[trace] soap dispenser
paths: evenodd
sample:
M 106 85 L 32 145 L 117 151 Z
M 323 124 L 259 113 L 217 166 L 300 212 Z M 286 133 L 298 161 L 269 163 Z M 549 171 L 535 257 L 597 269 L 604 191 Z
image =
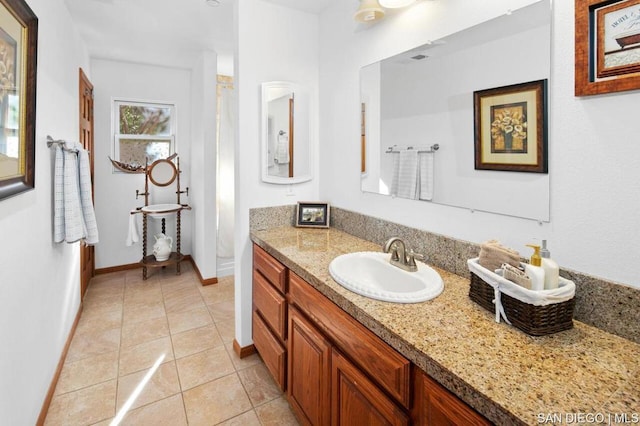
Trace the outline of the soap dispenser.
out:
M 552 289 L 556 289 L 559 284 L 559 265 L 551 258 L 550 251 L 546 248 L 547 241 L 542 239 L 542 247 L 540 251 L 541 261 L 541 265 L 545 272 L 544 288 L 545 290 Z
M 530 263 L 525 265 L 525 271 L 531 280 L 531 290 L 537 291 L 544 290 L 545 280 L 545 270 L 541 267 L 542 261 L 540 254 L 540 246 L 536 245 L 526 245 L 529 247 L 533 248 L 534 252 L 530 259 Z

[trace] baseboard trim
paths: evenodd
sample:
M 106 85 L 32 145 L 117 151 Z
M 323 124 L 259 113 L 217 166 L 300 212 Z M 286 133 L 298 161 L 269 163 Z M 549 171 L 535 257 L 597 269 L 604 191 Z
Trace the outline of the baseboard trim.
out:
M 115 266 L 111 267 L 101 268 L 95 270 L 95 275 L 105 274 L 115 272 L 137 269 L 142 267 L 140 263 L 131 263 L 133 264 L 128 264 Z
M 253 344 L 243 347 L 240 346 L 238 342 L 234 339 L 233 343 L 233 347 L 234 351 L 238 356 L 238 357 L 242 359 L 251 355 L 257 352 L 255 347 Z
M 189 259 L 195 271 L 202 286 L 206 286 L 219 283 L 218 282 L 218 278 L 216 277 L 205 279 L 200 272 L 195 262 L 191 256 Z
M 63 367 L 65 362 L 66 358 L 72 339 L 75 334 L 77 326 L 79 322 L 82 311 L 82 304 L 81 302 L 64 347 L 46 396 L 43 403 L 36 425 L 40 426 L 44 425 L 53 396 Z

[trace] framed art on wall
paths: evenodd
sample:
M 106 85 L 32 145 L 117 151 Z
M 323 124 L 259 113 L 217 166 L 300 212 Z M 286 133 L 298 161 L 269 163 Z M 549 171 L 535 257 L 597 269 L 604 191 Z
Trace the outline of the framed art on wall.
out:
M 35 150 L 36 73 L 37 37 L 38 19 L 24 0 L 0 0 L 0 200 L 34 188 Z
M 546 105 L 547 79 L 477 91 L 474 92 L 475 167 L 476 170 L 491 170 L 525 172 L 547 173 L 547 110 Z
M 297 206 L 296 221 L 296 227 L 304 227 L 329 228 L 330 208 L 328 203 L 308 202 L 298 202 Z
M 640 0 L 575 0 L 575 96 L 581 96 L 640 89 Z

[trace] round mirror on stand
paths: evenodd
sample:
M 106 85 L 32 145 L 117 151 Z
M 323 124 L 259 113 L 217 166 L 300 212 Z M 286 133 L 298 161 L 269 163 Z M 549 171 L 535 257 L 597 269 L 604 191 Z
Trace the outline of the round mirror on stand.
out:
M 163 187 L 172 184 L 175 180 L 177 176 L 177 171 L 176 167 L 173 162 L 167 159 L 160 159 L 152 163 L 147 171 L 149 178 L 154 185 Z

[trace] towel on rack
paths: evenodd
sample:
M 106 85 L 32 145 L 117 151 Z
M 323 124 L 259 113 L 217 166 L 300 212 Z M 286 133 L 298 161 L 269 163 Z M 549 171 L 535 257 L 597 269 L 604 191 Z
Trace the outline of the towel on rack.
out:
M 424 200 L 431 201 L 433 197 L 434 183 L 434 152 L 424 152 L 419 154 L 419 163 L 418 167 L 419 181 L 419 199 Z
M 66 143 L 64 148 L 58 144 L 55 149 L 54 194 L 54 242 L 59 243 L 64 241 L 71 243 L 84 239 L 87 245 L 95 245 L 98 241 L 98 230 L 92 201 L 90 167 L 88 154 L 80 144 Z
M 418 154 L 417 150 L 401 150 L 396 161 L 394 158 L 394 170 L 391 188 L 391 195 L 404 198 L 417 199 L 418 195 Z
M 129 225 L 128 234 L 125 242 L 126 246 L 131 246 L 139 241 L 139 234 L 137 224 L 137 214 L 135 214 L 137 210 L 133 208 L 129 215 Z
M 289 154 L 289 138 L 286 133 L 282 133 L 278 135 L 275 153 L 275 164 L 282 164 L 289 163 L 290 159 Z

